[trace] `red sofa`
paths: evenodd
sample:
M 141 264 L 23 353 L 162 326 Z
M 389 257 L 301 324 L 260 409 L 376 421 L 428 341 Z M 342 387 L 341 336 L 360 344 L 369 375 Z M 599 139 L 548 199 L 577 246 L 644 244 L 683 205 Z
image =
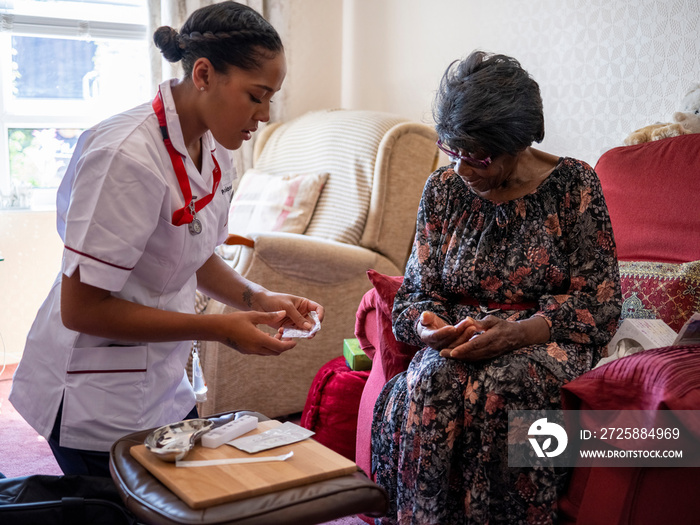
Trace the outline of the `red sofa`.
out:
M 596 165 L 608 206 L 618 247 L 624 303 L 623 317 L 659 317 L 677 331 L 692 313 L 700 310 L 700 178 L 700 134 L 676 137 L 638 145 L 614 148 L 603 154 Z M 690 492 L 700 485 L 700 470 L 691 468 L 667 469 L 657 468 L 637 469 L 604 467 L 574 468 L 568 492 L 560 502 L 562 523 L 640 524 L 687 523 L 700 521 L 700 499 Z M 566 409 L 700 409 L 700 346 L 654 350 L 624 358 L 587 373 L 564 387 L 563 399 Z M 370 435 L 374 404 L 385 382 L 406 368 L 417 348 L 396 342 L 391 331 L 391 311 L 394 295 L 402 280 L 401 276 L 386 276 L 370 271 L 368 275 L 374 286 L 363 298 L 356 319 L 356 336 L 365 352 L 373 359 L 373 366 L 360 400 L 356 438 L 356 463 L 371 476 Z

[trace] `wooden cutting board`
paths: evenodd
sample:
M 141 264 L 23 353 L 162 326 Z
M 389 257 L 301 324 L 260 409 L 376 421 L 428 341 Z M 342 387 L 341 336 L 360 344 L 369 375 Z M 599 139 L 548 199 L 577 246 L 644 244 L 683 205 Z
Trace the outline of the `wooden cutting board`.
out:
M 130 449 L 131 455 L 145 468 L 193 509 L 199 509 L 267 493 L 290 488 L 353 473 L 357 470 L 356 464 L 312 439 L 307 440 L 253 454 L 249 454 L 229 445 L 223 445 L 215 449 L 205 448 L 198 443 L 184 459 L 188 461 L 252 457 L 277 456 L 293 451 L 295 455 L 285 461 L 211 466 L 191 468 L 187 467 L 178 467 L 173 463 L 164 462 L 147 450 L 143 444 L 134 446 Z M 257 429 L 246 435 L 258 433 L 280 425 L 279 420 L 261 421 Z

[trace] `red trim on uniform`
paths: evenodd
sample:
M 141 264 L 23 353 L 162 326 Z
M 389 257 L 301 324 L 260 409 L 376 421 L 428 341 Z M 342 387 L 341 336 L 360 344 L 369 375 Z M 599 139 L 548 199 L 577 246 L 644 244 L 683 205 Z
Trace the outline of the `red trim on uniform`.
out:
M 70 247 L 64 244 L 64 248 L 77 254 L 96 261 L 107 265 L 121 270 L 132 271 L 135 267 L 125 267 L 114 264 L 103 260 L 88 254 L 81 252 Z
M 121 370 L 87 370 L 67 371 L 67 374 L 73 375 L 82 374 L 92 374 L 115 373 L 130 373 L 143 372 L 147 372 L 147 369 L 125 369 Z

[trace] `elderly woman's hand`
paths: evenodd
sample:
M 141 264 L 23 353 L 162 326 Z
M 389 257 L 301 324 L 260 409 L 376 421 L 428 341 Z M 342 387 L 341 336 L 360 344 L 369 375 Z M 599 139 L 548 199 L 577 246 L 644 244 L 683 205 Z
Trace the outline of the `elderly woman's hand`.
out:
M 454 348 L 469 340 L 477 331 L 473 324 L 473 319 L 467 318 L 454 325 L 450 325 L 443 319 L 432 312 L 424 310 L 416 324 L 416 328 L 418 335 L 423 343 L 437 350 L 450 349 Z
M 550 336 L 550 329 L 546 320 L 541 317 L 534 317 L 519 321 L 508 321 L 490 315 L 479 321 L 471 321 L 475 334 L 466 341 L 451 347 L 442 347 L 441 356 L 468 361 L 477 361 L 496 357 L 528 345 L 547 342 Z

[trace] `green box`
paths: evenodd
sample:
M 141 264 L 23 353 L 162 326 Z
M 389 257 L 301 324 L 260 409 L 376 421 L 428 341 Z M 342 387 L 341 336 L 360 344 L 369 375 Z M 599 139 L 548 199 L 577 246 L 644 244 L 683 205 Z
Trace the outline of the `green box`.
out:
M 358 371 L 371 370 L 372 362 L 371 360 L 360 347 L 358 339 L 353 338 L 351 339 L 344 339 L 343 346 L 343 352 L 347 365 L 351 370 Z

